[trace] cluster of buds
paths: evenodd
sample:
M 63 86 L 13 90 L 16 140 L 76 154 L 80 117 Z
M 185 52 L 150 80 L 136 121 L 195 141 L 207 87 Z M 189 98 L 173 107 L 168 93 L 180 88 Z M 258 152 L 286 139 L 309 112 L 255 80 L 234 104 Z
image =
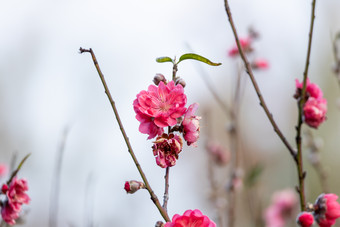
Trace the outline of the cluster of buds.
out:
M 15 220 L 19 218 L 19 213 L 21 212 L 21 208 L 23 204 L 28 204 L 30 200 L 29 196 L 25 193 L 28 189 L 27 181 L 24 179 L 17 179 L 17 177 L 14 177 L 10 183 L 9 185 L 5 184 L 2 185 L 2 189 L 1 193 L 5 195 L 5 199 L 1 202 L 1 215 L 3 220 L 10 225 L 14 225 L 16 222 Z
M 177 80 L 168 82 L 162 74 L 156 74 L 153 81 L 155 85 L 149 85 L 148 90 L 144 90 L 139 93 L 133 103 L 136 118 L 140 123 L 139 130 L 140 132 L 148 135 L 148 139 L 151 139 L 157 136 L 156 141 L 153 142 L 153 153 L 156 158 L 156 164 L 163 168 L 174 166 L 178 158 L 178 154 L 182 151 L 183 142 L 180 133 L 189 146 L 196 146 L 196 143 L 199 137 L 200 128 L 199 123 L 200 118 L 194 114 L 198 107 L 198 103 L 195 103 L 186 108 L 187 97 L 184 93 L 185 81 L 180 78 L 174 78 Z M 164 133 L 164 128 L 168 128 L 168 133 Z
M 307 77 L 306 86 L 306 92 L 305 97 L 303 97 L 306 101 L 303 107 L 303 111 L 304 121 L 307 125 L 313 128 L 317 129 L 321 123 L 322 123 L 326 120 L 327 106 L 327 100 L 323 98 L 323 94 L 320 88 L 315 84 L 310 82 L 308 78 Z M 296 82 L 296 92 L 294 96 L 296 99 L 300 99 L 302 95 L 303 82 L 300 83 L 297 79 Z
M 254 52 L 253 42 L 257 39 L 259 38 L 259 34 L 254 30 L 253 29 L 249 29 L 247 37 L 241 38 L 239 39 L 240 45 L 242 49 L 245 54 L 249 54 L 253 52 Z M 251 65 L 253 69 L 267 69 L 269 66 L 269 64 L 267 60 L 262 58 L 258 58 L 254 57 L 256 58 L 251 59 L 250 64 Z M 228 55 L 231 57 L 235 58 L 235 57 L 239 56 L 239 52 L 238 48 L 236 44 L 234 44 L 232 48 L 228 51 Z
M 336 221 L 340 216 L 340 204 L 337 202 L 338 196 L 334 194 L 321 194 L 316 200 L 315 204 L 310 206 L 308 212 L 303 212 L 298 215 L 297 219 L 297 223 L 302 227 L 308 227 L 312 226 L 315 221 L 321 227 L 330 227 L 334 225 Z

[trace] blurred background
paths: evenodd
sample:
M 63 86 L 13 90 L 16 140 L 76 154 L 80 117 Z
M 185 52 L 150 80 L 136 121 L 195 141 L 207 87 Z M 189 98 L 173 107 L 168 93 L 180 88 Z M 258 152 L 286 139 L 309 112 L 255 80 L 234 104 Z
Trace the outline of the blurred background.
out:
M 203 117 L 201 124 L 201 137 L 197 148 L 185 146 L 176 165 L 170 172 L 170 198 L 168 208 L 170 216 L 188 209 L 198 209 L 217 222 L 216 205 L 208 199 L 211 192 L 208 179 L 208 157 L 204 146 L 208 139 L 205 129 L 210 127 L 212 138 L 227 147 L 229 143 L 226 129 L 230 120 L 215 101 L 201 77 L 202 71 L 206 73 L 215 90 L 226 103 L 230 101 L 239 64 L 237 59 L 230 58 L 227 53 L 234 44 L 234 40 L 222 1 L 199 0 L 145 1 L 129 0 L 124 1 L 90 0 L 54 1 L 33 0 L 29 1 L 3 1 L 0 10 L 0 109 L 0 162 L 9 164 L 16 153 L 17 163 L 28 153 L 32 153 L 18 175 L 28 180 L 31 204 L 24 206 L 23 226 L 49 226 L 51 203 L 58 205 L 57 226 L 154 226 L 157 221 L 162 219 L 145 190 L 128 196 L 123 188 L 126 180 L 141 179 L 128 153 L 108 100 L 89 54 L 79 54 L 80 47 L 93 49 L 108 83 L 127 133 L 137 156 L 156 194 L 162 200 L 164 187 L 164 170 L 156 165 L 151 149 L 152 143 L 145 135 L 138 132 L 139 123 L 135 118 L 132 103 L 139 91 L 147 89 L 156 73 L 162 73 L 170 79 L 172 67 L 169 63 L 157 64 L 154 58 L 162 56 L 175 57 L 193 51 L 214 61 L 223 63 L 218 67 L 213 67 L 196 62 L 186 61 L 180 64 L 178 73 L 187 83 L 185 90 L 189 103 L 200 102 L 199 115 L 209 114 L 209 122 Z M 264 97 L 275 119 L 288 140 L 294 145 L 297 116 L 296 100 L 292 97 L 295 91 L 295 78 L 302 78 L 306 54 L 311 6 L 311 1 L 296 1 L 241 0 L 229 2 L 240 37 L 245 37 L 250 26 L 260 33 L 260 38 L 255 44 L 256 54 L 268 60 L 270 68 L 255 73 Z M 334 62 L 332 42 L 336 33 L 340 30 L 340 2 L 336 0 L 324 0 L 317 3 L 315 26 L 309 78 L 321 87 L 328 102 L 328 120 L 317 130 L 313 130 L 314 135 L 323 145 L 321 149 L 321 161 L 326 172 L 330 190 L 335 193 L 340 193 L 338 177 L 340 123 L 339 108 L 340 90 L 332 69 Z M 272 129 L 247 78 L 244 82 L 244 90 L 238 119 L 240 123 L 240 140 L 250 167 L 260 165 L 263 170 L 257 182 L 258 198 L 263 209 L 269 205 L 271 196 L 275 191 L 287 188 L 294 188 L 297 183 L 296 168 L 288 152 Z M 317 174 L 306 159 L 305 167 L 308 172 L 306 183 L 307 200 L 313 202 L 322 191 Z M 60 171 L 60 187 L 56 186 L 54 171 L 66 128 L 67 130 Z M 241 204 L 237 209 L 236 226 L 253 226 L 250 218 L 240 218 L 244 208 Z M 58 189 L 59 198 L 54 197 L 54 189 Z

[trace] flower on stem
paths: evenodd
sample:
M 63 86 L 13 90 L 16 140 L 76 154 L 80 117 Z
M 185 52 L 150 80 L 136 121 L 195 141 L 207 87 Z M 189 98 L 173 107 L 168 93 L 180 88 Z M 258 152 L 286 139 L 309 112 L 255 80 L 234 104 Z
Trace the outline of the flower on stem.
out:
M 312 97 L 318 99 L 323 97 L 323 93 L 322 91 L 317 84 L 313 83 L 310 82 L 309 78 L 307 78 L 306 85 L 306 94 L 307 98 L 310 97 Z M 302 91 L 303 85 L 303 81 L 300 83 L 298 79 L 295 80 L 296 84 L 296 92 L 295 96 L 296 98 L 300 98 Z
M 319 225 L 321 227 L 329 227 L 335 224 L 336 220 L 336 219 L 340 217 L 340 205 L 337 201 L 338 197 L 336 194 L 321 194 L 317 199 L 314 205 L 314 216 L 316 221 Z
M 251 46 L 252 42 L 252 39 L 249 37 L 245 37 L 247 38 L 240 38 L 240 41 L 239 39 L 242 48 L 244 52 L 251 52 L 253 50 Z M 237 46 L 236 44 L 229 50 L 228 55 L 231 57 L 235 57 L 239 55 L 239 51 Z
M 301 212 L 298 216 L 296 221 L 300 225 L 298 226 L 305 227 L 309 227 L 313 225 L 314 221 L 314 217 L 312 213 L 308 212 Z
M 309 97 L 303 108 L 304 114 L 304 120 L 307 125 L 313 128 L 318 128 L 320 124 L 324 122 L 326 120 L 327 106 L 327 100 L 322 98 L 317 99 L 312 97 Z
M 16 176 L 11 182 L 9 186 L 2 186 L 2 190 L 6 195 L 7 200 L 6 201 L 3 205 L 1 212 L 2 217 L 4 221 L 10 225 L 14 225 L 16 223 L 15 221 L 19 216 L 19 212 L 20 214 L 22 204 L 28 204 L 30 200 L 29 196 L 25 193 L 28 189 L 27 180 L 23 179 L 18 180 Z
M 310 82 L 308 78 L 307 77 L 306 86 L 306 97 L 305 95 L 306 101 L 303 107 L 304 122 L 309 126 L 317 129 L 321 123 L 322 123 L 326 120 L 327 106 L 327 100 L 323 98 L 323 94 L 321 90 L 318 85 L 315 84 Z M 302 81 L 301 84 L 296 78 L 296 92 L 294 96 L 294 97 L 298 99 L 301 98 L 303 85 Z
M 222 166 L 223 165 L 227 165 L 230 160 L 230 152 L 223 147 L 219 144 L 213 143 L 209 143 L 206 148 L 210 156 L 211 156 L 215 163 Z
M 171 222 L 167 222 L 164 226 L 165 227 L 189 227 L 187 226 L 194 227 L 216 227 L 216 224 L 207 217 L 208 216 L 203 215 L 201 211 L 197 209 L 193 210 L 189 210 L 185 211 L 183 215 L 174 214 L 176 215 L 174 215 Z
M 258 58 L 259 59 L 255 59 L 252 63 L 253 64 L 251 64 L 254 69 L 267 69 L 269 68 L 269 64 L 267 60 L 266 59 L 262 59 Z
M 0 164 L 0 177 L 2 177 L 6 175 L 8 171 L 8 168 L 6 164 Z
M 183 88 L 181 84 L 175 85 L 174 81 L 170 81 L 170 82 L 166 84 L 161 80 L 158 87 L 154 85 L 150 85 L 147 91 L 144 90 L 139 93 L 133 103 L 134 109 L 136 113 L 136 119 L 141 123 L 138 131 L 149 135 L 148 139 L 154 138 L 154 137 L 163 133 L 163 128 L 169 126 L 173 126 L 177 124 L 176 118 L 181 117 L 186 111 L 185 105 L 187 99 Z
M 188 107 L 188 109 L 184 116 L 183 123 L 182 121 L 183 130 L 183 134 L 184 138 L 187 142 L 187 144 L 188 146 L 193 145 L 191 146 L 196 146 L 196 143 L 199 137 L 200 128 L 199 124 L 199 120 L 202 118 L 198 116 L 195 116 L 194 114 L 198 107 L 198 105 L 196 102 Z
M 126 181 L 124 186 L 124 190 L 125 189 L 127 193 L 132 194 L 139 190 L 140 189 L 145 189 L 145 186 L 143 182 L 141 182 L 134 180 L 129 180 L 131 181 Z
M 171 134 L 163 134 L 162 136 L 158 137 L 157 138 L 152 147 L 154 156 L 156 156 L 156 161 L 157 165 L 163 168 L 170 167 L 175 165 L 179 154 L 182 150 L 183 143 L 181 138 L 177 135 Z
M 292 216 L 293 212 L 296 207 L 298 201 L 297 200 L 296 194 L 293 190 L 289 189 L 287 189 L 274 193 L 274 194 L 272 198 L 272 203 L 265 211 L 264 217 L 266 225 L 266 227 L 281 227 L 285 226 L 286 222 L 286 220 Z

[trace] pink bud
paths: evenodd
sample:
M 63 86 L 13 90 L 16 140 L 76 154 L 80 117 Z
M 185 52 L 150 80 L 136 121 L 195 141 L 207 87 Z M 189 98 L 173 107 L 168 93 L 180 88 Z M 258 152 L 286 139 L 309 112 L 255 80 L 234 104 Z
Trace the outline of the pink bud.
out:
M 255 69 L 267 69 L 269 68 L 269 64 L 267 60 L 263 59 L 257 59 L 252 63 L 252 67 Z
M 2 193 L 5 194 L 6 194 L 6 193 L 8 190 L 8 185 L 7 184 L 3 184 L 2 187 Z
M 314 222 L 314 218 L 312 214 L 308 212 L 303 212 L 299 214 L 297 218 L 297 223 L 302 227 L 308 227 L 312 226 Z
M 125 189 L 127 193 L 132 194 L 139 190 L 140 189 L 145 189 L 145 186 L 143 182 L 135 181 L 136 180 L 132 180 L 130 181 L 126 181 L 125 184 L 124 189 Z

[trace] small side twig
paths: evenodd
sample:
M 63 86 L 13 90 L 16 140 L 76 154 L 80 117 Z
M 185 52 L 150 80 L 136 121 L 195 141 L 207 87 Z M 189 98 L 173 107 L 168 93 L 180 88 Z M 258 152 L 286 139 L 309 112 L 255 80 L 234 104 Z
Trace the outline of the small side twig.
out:
M 26 155 L 19 164 L 17 168 L 13 171 L 8 181 L 7 180 L 7 185 L 9 185 L 13 179 L 17 174 L 21 168 L 24 163 L 31 154 L 32 153 L 30 153 Z
M 115 103 L 113 99 L 106 83 L 103 73 L 102 73 L 97 60 L 94 53 L 92 49 L 86 49 L 80 48 L 80 53 L 84 53 L 86 52 L 91 54 L 93 62 L 104 87 L 105 92 L 109 100 L 113 110 L 120 129 L 129 152 L 137 168 L 150 195 L 151 199 L 158 209 L 165 221 L 170 221 L 170 219 L 167 212 L 163 208 L 160 203 L 156 195 L 152 189 L 147 179 L 145 174 L 142 169 L 135 155 L 124 128 L 118 113 L 118 111 L 115 105 Z

